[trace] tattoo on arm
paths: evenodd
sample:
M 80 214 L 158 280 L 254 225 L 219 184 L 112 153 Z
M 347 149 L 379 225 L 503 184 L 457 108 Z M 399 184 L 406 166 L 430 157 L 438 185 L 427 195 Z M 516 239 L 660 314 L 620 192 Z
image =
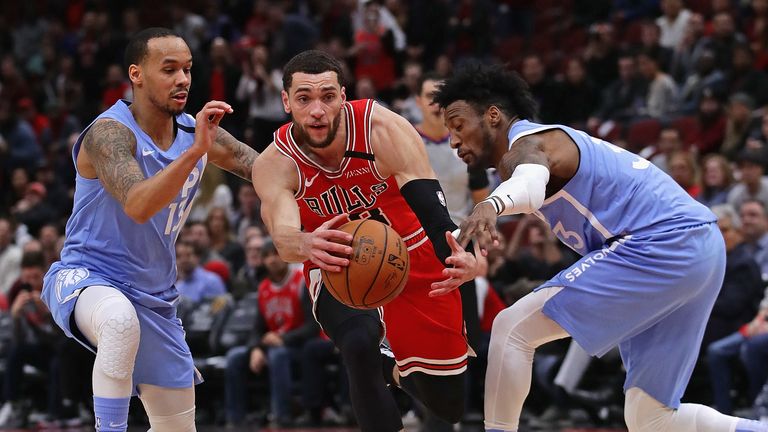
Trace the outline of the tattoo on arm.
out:
M 136 145 L 136 139 L 133 133 L 125 126 L 114 120 L 100 120 L 93 124 L 83 140 L 82 145 L 103 186 L 121 205 L 125 205 L 128 193 L 133 185 L 146 179 L 134 156 Z
M 543 165 L 549 169 L 549 163 L 546 155 L 543 150 L 543 145 L 544 141 L 541 137 L 534 135 L 530 135 L 519 139 L 512 145 L 510 149 L 503 157 L 499 167 L 500 175 L 505 179 L 509 178 L 517 166 L 521 164 L 531 163 Z
M 238 140 L 220 126 L 217 131 L 216 140 L 216 144 L 222 147 L 228 156 L 228 160 L 222 162 L 221 167 L 246 180 L 251 181 L 252 166 L 258 154 L 255 150 Z

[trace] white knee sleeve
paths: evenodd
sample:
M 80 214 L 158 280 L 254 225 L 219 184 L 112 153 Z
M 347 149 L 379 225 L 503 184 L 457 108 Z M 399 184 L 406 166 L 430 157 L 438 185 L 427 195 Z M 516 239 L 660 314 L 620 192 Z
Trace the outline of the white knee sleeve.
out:
M 129 380 L 132 375 L 140 337 L 140 327 L 134 306 L 121 292 L 114 288 L 103 286 L 91 286 L 80 295 L 75 309 L 75 318 L 78 328 L 89 341 L 97 347 L 95 366 L 108 377 L 117 380 Z
M 633 387 L 626 391 L 625 412 L 625 420 L 630 432 L 731 432 L 735 429 L 738 418 L 724 415 L 709 407 L 696 404 L 682 404 L 676 410 L 664 405 L 637 387 Z
M 524 401 L 529 391 L 531 382 L 531 372 L 535 348 L 550 341 L 566 337 L 567 332 L 555 322 L 543 314 L 542 309 L 547 300 L 559 292 L 562 287 L 550 287 L 528 294 L 513 305 L 499 313 L 493 322 L 486 376 L 485 399 L 485 428 L 509 431 L 517 430 L 519 418 Z
M 150 422 L 151 427 L 150 432 L 195 432 L 195 392 L 193 386 L 185 388 L 168 388 L 145 384 L 140 384 L 139 389 L 140 398 L 144 406 Z
M 151 427 L 148 432 L 196 432 L 195 421 L 195 409 L 194 405 L 191 409 L 177 414 L 164 416 L 154 415 L 148 415 L 149 420 Z

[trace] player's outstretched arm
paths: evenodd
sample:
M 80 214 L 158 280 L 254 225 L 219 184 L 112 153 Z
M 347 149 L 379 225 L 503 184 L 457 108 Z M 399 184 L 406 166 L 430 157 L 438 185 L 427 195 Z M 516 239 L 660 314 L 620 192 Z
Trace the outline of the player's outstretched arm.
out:
M 145 177 L 135 158 L 136 144 L 135 136 L 128 128 L 119 122 L 109 119 L 101 119 L 94 123 L 84 137 L 82 147 L 86 154 L 86 160 L 83 165 L 93 170 L 106 190 L 121 204 L 126 214 L 137 223 L 144 223 L 173 200 L 181 189 L 198 160 L 210 149 L 212 137 L 222 116 L 232 109 L 223 102 L 210 102 L 198 113 L 195 137 L 195 144 L 163 170 L 148 178 Z
M 385 108 L 377 106 L 373 116 L 371 139 L 378 169 L 383 176 L 393 175 L 399 185 L 401 194 L 418 218 L 433 245 L 438 258 L 447 265 L 453 265 L 449 258 L 460 256 L 466 258 L 463 254 L 472 255 L 462 250 L 453 250 L 445 235 L 457 228 L 451 220 L 443 192 L 431 166 L 422 140 L 415 129 L 407 120 Z M 478 269 L 476 261 L 473 256 L 461 277 L 467 280 L 475 277 Z M 459 278 L 453 278 L 454 282 Z
M 254 162 L 252 172 L 253 185 L 262 202 L 261 209 L 262 218 L 282 259 L 288 262 L 301 262 L 310 260 L 324 270 L 336 272 L 348 264 L 347 256 L 353 252 L 349 245 L 352 240 L 352 235 L 332 228 L 348 220 L 348 216 L 344 214 L 338 215 L 311 232 L 302 232 L 299 209 L 293 194 L 298 188 L 298 177 L 294 163 L 278 151 L 274 145 L 270 145 Z
M 252 167 L 255 160 L 258 156 L 257 152 L 246 144 L 238 140 L 223 128 L 218 127 L 214 143 L 209 152 L 209 161 L 219 167 L 248 181 L 252 181 Z

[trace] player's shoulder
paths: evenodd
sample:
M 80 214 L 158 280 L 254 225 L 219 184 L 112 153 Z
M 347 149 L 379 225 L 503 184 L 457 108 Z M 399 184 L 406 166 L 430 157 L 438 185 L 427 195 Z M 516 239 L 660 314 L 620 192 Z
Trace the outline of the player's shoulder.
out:
M 136 142 L 136 138 L 134 132 L 125 124 L 116 118 L 108 117 L 100 117 L 95 120 L 85 132 L 84 137 L 84 143 L 99 141 L 104 141 L 117 144 L 124 142 L 132 144 Z

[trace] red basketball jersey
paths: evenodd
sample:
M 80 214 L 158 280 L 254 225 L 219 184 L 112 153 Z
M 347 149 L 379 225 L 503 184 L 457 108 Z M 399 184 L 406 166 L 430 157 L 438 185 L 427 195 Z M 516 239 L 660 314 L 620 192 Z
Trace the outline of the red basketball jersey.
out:
M 297 270 L 288 276 L 287 280 L 280 288 L 268 278 L 260 283 L 258 289 L 258 301 L 259 311 L 265 319 L 268 329 L 279 334 L 283 334 L 302 325 L 305 319 L 303 315 L 300 296 L 302 295 L 303 283 L 303 273 Z
M 345 119 L 347 138 L 344 157 L 338 170 L 328 170 L 316 163 L 302 151 L 292 137 L 292 123 L 282 126 L 275 134 L 275 145 L 280 152 L 295 162 L 298 172 L 299 188 L 295 195 L 304 231 L 310 232 L 339 213 L 350 213 L 350 220 L 369 218 L 389 224 L 403 239 L 408 249 L 411 263 L 407 284 L 400 295 L 380 309 L 392 349 L 402 376 L 417 372 L 439 375 L 459 374 L 465 370 L 467 359 L 467 345 L 464 337 L 460 295 L 458 289 L 444 296 L 432 298 L 428 296 L 430 283 L 445 279 L 441 273 L 444 267 L 436 256 L 432 245 L 419 221 L 401 194 L 393 176 L 384 179 L 376 168 L 375 157 L 370 143 L 371 117 L 376 104 L 371 99 L 345 102 L 341 113 Z M 309 261 L 305 261 L 305 275 L 312 300 L 317 299 L 321 288 L 319 269 Z
M 345 154 L 339 169 L 334 171 L 326 169 L 315 162 L 298 147 L 291 134 L 293 123 L 286 124 L 275 132 L 275 145 L 279 151 L 295 161 L 298 167 L 299 187 L 296 196 L 304 231 L 311 232 L 326 221 L 341 213 L 350 213 L 350 220 L 369 218 L 383 222 L 394 228 L 406 242 L 410 250 L 426 241 L 426 236 L 416 216 L 402 196 L 394 177 L 384 179 L 376 169 L 375 158 L 370 143 L 370 118 L 375 104 L 373 100 L 359 100 L 345 103 L 341 115 L 345 115 L 347 140 Z

